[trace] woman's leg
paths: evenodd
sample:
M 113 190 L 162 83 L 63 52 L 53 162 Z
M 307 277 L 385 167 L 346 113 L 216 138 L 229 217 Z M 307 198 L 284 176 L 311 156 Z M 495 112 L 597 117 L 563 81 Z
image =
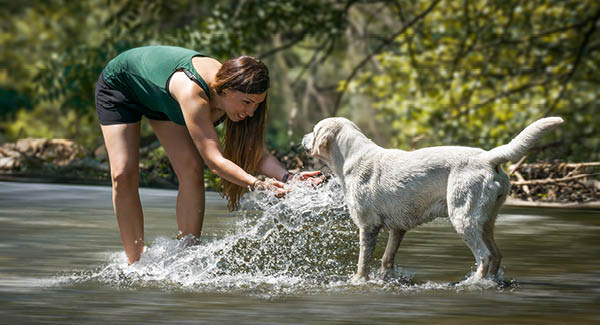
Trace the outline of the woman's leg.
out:
M 130 263 L 139 260 L 143 250 L 144 244 L 143 214 L 138 190 L 139 184 L 139 157 L 140 135 L 140 122 L 135 123 L 110 125 L 101 125 L 108 154 L 111 172 L 113 205 L 119 228 L 123 246 Z
M 179 184 L 179 189 L 176 206 L 176 215 L 178 227 L 182 236 L 190 234 L 198 238 L 201 234 L 205 205 L 205 193 L 204 184 L 203 161 L 192 140 L 186 127 L 182 126 L 170 121 L 150 120 L 150 124 L 157 135 L 168 156 L 178 178 Z

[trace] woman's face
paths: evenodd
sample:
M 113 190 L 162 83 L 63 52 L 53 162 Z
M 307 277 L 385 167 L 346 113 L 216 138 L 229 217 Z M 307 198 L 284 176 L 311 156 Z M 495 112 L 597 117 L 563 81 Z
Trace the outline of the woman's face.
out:
M 230 89 L 223 90 L 221 97 L 221 108 L 233 122 L 238 122 L 248 117 L 252 117 L 259 104 L 265 100 L 267 92 L 259 94 L 249 94 Z

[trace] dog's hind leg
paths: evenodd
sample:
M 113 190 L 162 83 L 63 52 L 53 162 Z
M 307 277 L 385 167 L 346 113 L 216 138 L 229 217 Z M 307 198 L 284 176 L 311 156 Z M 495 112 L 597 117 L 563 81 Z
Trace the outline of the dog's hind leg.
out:
M 476 281 L 485 277 L 490 269 L 490 265 L 492 261 L 493 256 L 492 252 L 485 241 L 483 235 L 483 231 L 476 229 L 467 229 L 464 234 L 463 239 L 472 252 L 476 260 L 477 265 L 477 269 L 474 275 L 474 280 Z
M 389 234 L 387 245 L 383 256 L 381 262 L 381 267 L 379 272 L 380 276 L 384 279 L 389 276 L 390 271 L 393 268 L 395 256 L 402 240 L 406 232 L 405 230 L 394 229 L 390 229 Z
M 368 280 L 369 276 L 369 261 L 371 260 L 373 251 L 376 243 L 376 239 L 381 227 L 364 228 L 362 227 L 360 228 L 359 239 L 360 243 L 359 250 L 359 258 L 357 268 L 357 272 L 354 277 L 354 280 L 358 280 L 363 279 Z
M 488 274 L 495 278 L 499 270 L 502 257 L 501 251 L 499 249 L 494 239 L 493 229 L 494 229 L 493 222 L 491 226 L 486 225 L 484 229 L 483 238 L 487 247 L 488 247 L 492 255 L 488 272 Z
M 475 203 L 471 203 L 463 206 L 468 209 L 456 208 L 450 211 L 449 218 L 457 233 L 470 249 L 476 261 L 477 269 L 473 278 L 476 281 L 485 277 L 488 273 L 494 257 L 494 246 L 489 246 L 489 242 L 486 237 L 484 228 L 487 222 L 489 222 L 488 213 L 482 213 L 481 207 Z
M 496 243 L 494 239 L 494 231 L 495 223 L 499 209 L 504 201 L 504 197 L 499 199 L 491 213 L 487 221 L 484 225 L 483 233 L 483 237 L 486 244 L 492 253 L 492 258 L 489 270 L 488 271 L 489 275 L 495 278 L 500 267 L 501 263 L 502 256 L 501 252 Z
M 493 239 L 493 228 L 498 210 L 507 192 L 503 183 L 494 178 L 495 174 L 487 170 L 487 166 L 474 170 L 466 167 L 458 168 L 452 172 L 448 180 L 447 199 L 449 218 L 456 231 L 471 250 L 477 263 L 477 270 L 473 277 L 475 281 L 487 276 L 490 271 L 495 275 L 500 261 L 500 254 Z M 469 161 L 468 167 L 474 162 Z

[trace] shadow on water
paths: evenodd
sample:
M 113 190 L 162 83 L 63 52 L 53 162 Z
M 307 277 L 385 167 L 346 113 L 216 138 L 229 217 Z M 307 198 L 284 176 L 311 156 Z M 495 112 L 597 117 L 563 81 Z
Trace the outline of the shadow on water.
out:
M 174 191 L 141 189 L 145 214 L 147 246 L 140 262 L 129 266 L 121 248 L 110 200 L 110 188 L 37 184 L 0 183 L 0 304 L 8 315 L 17 319 L 38 320 L 53 313 L 70 313 L 63 304 L 91 308 L 86 314 L 113 312 L 111 319 L 119 322 L 130 320 L 130 309 L 118 305 L 133 305 L 147 312 L 160 305 L 159 309 L 185 320 L 200 314 L 207 320 L 234 319 L 233 315 L 218 317 L 219 312 L 237 310 L 252 323 L 307 322 L 311 323 L 415 321 L 426 315 L 431 322 L 469 318 L 474 321 L 501 317 L 503 322 L 518 323 L 534 319 L 559 323 L 563 320 L 591 320 L 600 317 L 595 307 L 600 299 L 600 270 L 596 267 L 600 254 L 597 248 L 600 220 L 598 211 L 580 211 L 504 208 L 497 222 L 496 237 L 504 256 L 503 264 L 504 280 L 499 283 L 487 280 L 471 284 L 467 277 L 474 268 L 473 257 L 445 219 L 440 219 L 409 232 L 403 241 L 396 259 L 397 264 L 390 279 L 380 280 L 376 274 L 378 260 L 373 259 L 371 281 L 357 283 L 350 281 L 358 256 L 358 233 L 349 216 L 338 184 L 331 180 L 316 190 L 300 183 L 283 199 L 276 199 L 264 192 L 250 193 L 243 203 L 243 212 L 232 215 L 213 192 L 208 195 L 204 232 L 200 245 L 187 245 L 185 241 L 175 240 Z M 381 258 L 387 239 L 387 233 L 381 233 L 374 256 Z M 205 307 L 204 313 L 188 303 L 189 298 Z M 45 307 L 30 315 L 25 311 L 39 304 Z M 157 323 L 170 321 L 152 312 Z M 63 301 L 59 307 L 54 300 Z

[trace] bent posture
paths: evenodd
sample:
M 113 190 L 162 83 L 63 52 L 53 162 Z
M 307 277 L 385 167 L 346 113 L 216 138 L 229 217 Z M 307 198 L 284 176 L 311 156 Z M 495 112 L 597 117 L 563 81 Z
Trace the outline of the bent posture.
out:
M 546 133 L 563 122 L 562 118 L 552 117 L 539 120 L 530 125 L 508 144 L 488 151 L 477 148 L 454 146 L 431 147 L 410 152 L 379 147 L 364 135 L 355 124 L 345 118 L 327 118 L 316 124 L 313 131 L 304 137 L 303 144 L 310 154 L 326 163 L 341 183 L 351 218 L 359 229 L 360 249 L 356 279 L 368 278 L 369 264 L 379 231 L 383 227 L 390 229 L 389 238 L 381 263 L 380 273 L 384 276 L 392 269 L 396 252 L 406 232 L 438 217 L 448 217 L 457 233 L 472 251 L 478 266 L 474 276 L 475 280 L 488 276 L 495 277 L 500 266 L 501 254 L 494 240 L 494 228 L 496 217 L 509 192 L 510 184 L 508 177 L 500 165 L 509 160 L 516 161 Z
M 268 68 L 259 60 L 245 55 L 222 63 L 193 50 L 169 46 L 148 46 L 128 50 L 110 61 L 100 76 L 96 88 L 96 106 L 109 158 L 113 190 L 113 204 L 124 248 L 130 263 L 139 260 L 144 246 L 143 214 L 138 191 L 139 173 L 140 119 L 145 115 L 167 154 L 179 181 L 176 209 L 177 224 L 181 237 L 188 235 L 198 237 L 201 233 L 205 207 L 204 164 L 221 177 L 220 187 L 228 200 L 230 209 L 234 209 L 246 189 L 255 187 L 268 188 L 280 194 L 284 193 L 282 180 L 288 178 L 286 169 L 265 149 L 264 134 L 267 112 L 267 94 L 269 86 Z M 224 121 L 227 129 L 222 149 L 214 126 Z M 261 182 L 252 175 L 257 172 L 275 179 Z

